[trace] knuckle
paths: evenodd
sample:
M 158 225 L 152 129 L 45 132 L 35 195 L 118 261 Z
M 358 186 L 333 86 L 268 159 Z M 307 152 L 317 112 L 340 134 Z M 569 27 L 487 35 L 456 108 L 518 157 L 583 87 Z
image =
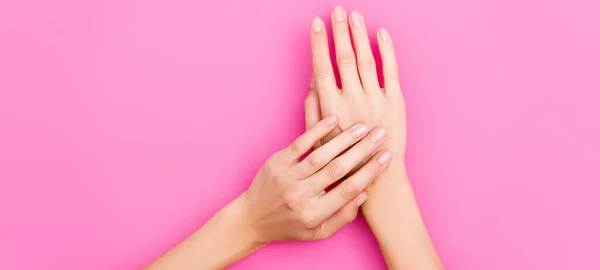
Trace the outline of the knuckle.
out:
M 313 151 L 319 148 L 322 144 L 321 140 L 319 140 L 316 144 L 311 147 L 311 148 Z
M 394 66 L 387 69 L 386 69 L 385 73 L 385 77 L 389 79 L 397 79 L 399 76 L 399 71 L 397 66 L 395 64 Z
M 312 155 L 309 155 L 306 160 L 307 162 L 308 167 L 312 170 L 317 170 L 321 167 L 320 164 L 321 164 L 317 159 L 317 158 Z
M 331 74 L 331 69 L 327 67 L 328 68 L 319 67 L 315 67 L 314 69 L 314 73 L 317 78 L 322 78 L 320 79 L 327 77 Z
M 302 211 L 300 217 L 300 221 L 304 228 L 307 229 L 314 229 L 320 225 L 318 224 L 316 224 L 316 220 L 313 216 L 312 214 L 307 211 Z
M 362 61 L 359 61 L 359 65 L 358 67 L 360 72 L 368 73 L 369 72 L 375 72 L 376 70 L 376 66 L 374 61 L 370 60 L 366 60 Z
M 355 145 L 355 149 L 351 149 L 357 152 L 352 153 L 357 155 L 353 156 L 357 159 L 361 159 L 361 160 L 366 158 L 374 151 L 377 146 L 377 143 L 373 142 L 372 142 L 370 138 L 366 138 L 362 140 L 362 141 Z
M 276 186 L 283 186 L 283 184 L 285 181 L 285 180 L 282 176 L 275 174 L 272 173 L 271 176 L 271 178 L 273 182 Z
M 300 152 L 300 146 L 301 142 L 299 140 L 295 140 L 290 144 L 289 149 L 291 152 L 295 154 Z
M 300 195 L 296 192 L 284 192 L 283 197 L 283 201 L 285 205 L 286 206 L 290 209 L 294 209 L 296 207 L 299 196 Z
M 342 177 L 344 174 L 344 170 L 342 166 L 336 161 L 334 161 L 330 163 L 327 169 L 327 172 L 328 176 L 334 179 L 338 179 Z
M 341 185 L 340 196 L 344 199 L 349 200 L 353 198 L 357 195 L 358 189 L 349 182 L 345 182 Z
M 354 54 L 350 53 L 343 53 L 345 54 L 340 54 L 337 59 L 338 65 L 338 67 L 351 67 L 355 65 L 355 59 Z
M 274 162 L 270 159 L 266 161 L 263 168 L 265 173 L 268 175 L 273 176 L 275 171 L 275 165 L 273 164 Z

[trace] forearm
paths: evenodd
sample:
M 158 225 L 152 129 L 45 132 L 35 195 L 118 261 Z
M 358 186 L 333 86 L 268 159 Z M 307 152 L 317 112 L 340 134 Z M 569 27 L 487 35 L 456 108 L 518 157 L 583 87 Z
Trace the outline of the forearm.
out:
M 368 188 L 370 197 L 363 207 L 363 213 L 379 244 L 389 269 L 417 269 L 421 270 L 434 269 L 443 269 L 426 229 L 416 202 L 415 197 L 403 164 L 391 164 L 387 171 Z
M 254 238 L 247 228 L 243 216 L 243 212 L 240 205 L 241 201 L 238 199 L 223 208 L 198 230 L 192 234 L 174 248 L 146 267 L 146 269 L 222 269 L 249 255 L 264 245 L 254 242 Z

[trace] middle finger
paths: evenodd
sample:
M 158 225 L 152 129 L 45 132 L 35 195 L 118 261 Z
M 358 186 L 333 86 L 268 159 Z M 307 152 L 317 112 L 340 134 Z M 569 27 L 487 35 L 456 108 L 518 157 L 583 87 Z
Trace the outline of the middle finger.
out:
M 361 93 L 357 91 L 362 91 L 362 88 L 358 74 L 356 64 L 356 59 L 351 42 L 347 20 L 346 12 L 341 6 L 337 6 L 332 13 L 332 23 L 335 51 L 343 91 L 350 93 Z

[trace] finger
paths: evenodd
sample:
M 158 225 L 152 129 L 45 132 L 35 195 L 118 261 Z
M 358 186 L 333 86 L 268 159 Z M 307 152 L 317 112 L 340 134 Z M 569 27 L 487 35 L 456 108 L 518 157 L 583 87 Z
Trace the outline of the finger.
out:
M 336 116 L 330 116 L 320 121 L 311 128 L 294 140 L 294 142 L 276 154 L 278 156 L 282 158 L 284 163 L 285 162 L 289 164 L 296 162 L 303 155 L 310 150 L 312 146 L 324 137 L 335 128 L 338 121 Z
M 311 89 L 309 93 L 305 99 L 305 116 L 306 130 L 308 130 L 314 126 L 321 118 L 318 96 L 314 87 L 314 75 L 311 80 Z M 321 142 L 320 139 L 312 148 L 313 150 L 321 146 Z
M 323 20 L 319 17 L 313 18 L 311 34 L 311 45 L 313 69 L 313 73 L 315 76 L 315 81 L 319 96 L 322 100 L 320 101 L 328 101 L 332 100 L 340 94 L 336 84 L 336 81 L 331 62 L 327 37 L 327 34 Z
M 357 124 L 335 137 L 330 141 L 315 150 L 300 162 L 292 169 L 292 173 L 297 176 L 298 179 L 304 179 L 314 174 L 347 149 L 356 143 L 366 135 L 368 131 L 368 127 L 363 124 Z
M 329 162 L 325 167 L 307 179 L 308 183 L 314 190 L 315 194 L 323 190 L 335 182 L 343 177 L 364 160 L 369 158 L 377 148 L 386 139 L 386 132 L 384 128 L 379 127 L 372 130 L 370 134 L 345 152 L 345 153 Z
M 324 219 L 337 211 L 364 191 L 371 182 L 378 176 L 379 176 L 388 165 L 392 157 L 389 151 L 382 151 L 368 162 L 359 170 L 357 172 L 320 198 L 319 216 L 315 219 Z
M 363 90 L 359 87 L 349 87 L 355 85 L 360 86 L 360 80 L 358 76 L 356 65 L 356 60 L 350 38 L 347 20 L 345 10 L 340 6 L 336 6 L 332 14 L 332 24 L 334 41 L 337 64 L 339 71 L 343 90 L 356 93 L 359 90 Z
M 400 94 L 400 89 L 399 74 L 398 67 L 393 44 L 390 37 L 389 32 L 385 29 L 380 29 L 378 33 L 378 41 L 382 62 L 382 68 L 384 80 L 384 88 L 387 94 L 392 95 L 396 95 Z
M 316 239 L 325 239 L 329 238 L 342 228 L 356 219 L 360 206 L 365 202 L 368 197 L 367 193 L 363 192 L 353 200 L 347 204 L 341 209 L 330 217 L 322 224 L 316 237 Z
M 314 126 L 321 118 L 321 116 L 319 104 L 318 95 L 315 88 L 314 81 L 314 75 L 311 79 L 311 87 L 310 91 L 305 99 L 304 105 L 305 111 L 305 116 L 306 130 L 308 130 Z
M 380 93 L 381 89 L 379 86 L 375 61 L 371 48 L 368 34 L 364 19 L 360 13 L 356 11 L 353 11 L 350 16 L 350 21 L 352 35 L 357 58 L 359 75 L 364 89 L 367 91 L 376 91 Z

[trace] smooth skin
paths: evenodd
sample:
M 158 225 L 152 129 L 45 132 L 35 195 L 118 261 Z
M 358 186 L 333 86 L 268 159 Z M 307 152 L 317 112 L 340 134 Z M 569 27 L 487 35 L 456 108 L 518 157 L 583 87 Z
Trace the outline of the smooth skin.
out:
M 222 209 L 197 231 L 171 250 L 146 267 L 146 269 L 222 269 L 245 257 L 271 242 L 282 241 L 306 241 L 327 239 L 344 226 L 355 219 L 360 207 L 367 199 L 366 187 L 391 163 L 392 154 L 386 150 L 378 150 L 386 139 L 387 135 L 385 128 L 378 127 L 370 131 L 371 127 L 361 124 L 354 125 L 311 152 L 305 159 L 300 158 L 337 127 L 339 118 L 330 116 L 316 123 L 287 147 L 271 156 L 260 169 L 248 189 L 240 196 Z M 324 189 L 343 178 L 342 182 L 327 193 Z M 370 159 L 354 173 L 347 175 L 366 159 Z
M 331 16 L 337 65 L 341 79 L 341 90 L 337 85 L 329 53 L 326 30 L 322 19 L 317 17 L 312 21 L 311 36 L 313 75 L 310 92 L 305 101 L 307 132 L 299 137 L 289 146 L 270 157 L 260 169 L 249 188 L 240 196 L 223 208 L 198 230 L 182 242 L 149 265 L 145 269 L 222 269 L 245 257 L 271 242 L 280 241 L 306 241 L 327 239 L 341 228 L 355 219 L 360 207 L 380 246 L 389 269 L 443 269 L 420 214 L 404 163 L 406 143 L 406 117 L 404 101 L 400 89 L 399 76 L 392 40 L 385 28 L 378 31 L 377 38 L 381 54 L 384 86 L 380 87 L 377 76 L 377 69 L 370 45 L 364 20 L 358 12 L 352 12 L 348 18 L 343 8 L 337 6 Z M 300 158 L 313 148 L 314 150 L 305 159 Z M 327 188 L 339 182 L 337 186 L 326 193 Z
M 362 207 L 363 213 L 379 244 L 389 269 L 444 269 L 431 241 L 419 211 L 404 163 L 406 144 L 406 113 L 404 100 L 401 92 L 397 62 L 391 37 L 386 29 L 380 29 L 377 34 L 377 40 L 381 57 L 384 85 L 380 88 L 374 56 L 371 49 L 364 18 L 355 10 L 348 18 L 344 9 L 338 5 L 332 13 L 332 27 L 336 61 L 341 80 L 341 89 L 337 87 L 336 80 L 330 57 L 326 30 L 322 19 L 317 17 L 312 21 L 311 42 L 313 66 L 313 78 L 311 84 L 311 90 L 305 101 L 306 122 L 308 128 L 319 120 L 321 116 L 334 115 L 339 116 L 339 127 L 320 143 L 326 142 L 338 133 L 348 129 L 354 122 L 362 122 L 370 126 L 384 126 L 388 132 L 388 139 L 380 147 L 388 149 L 395 158 L 385 172 L 367 188 L 369 199 Z

